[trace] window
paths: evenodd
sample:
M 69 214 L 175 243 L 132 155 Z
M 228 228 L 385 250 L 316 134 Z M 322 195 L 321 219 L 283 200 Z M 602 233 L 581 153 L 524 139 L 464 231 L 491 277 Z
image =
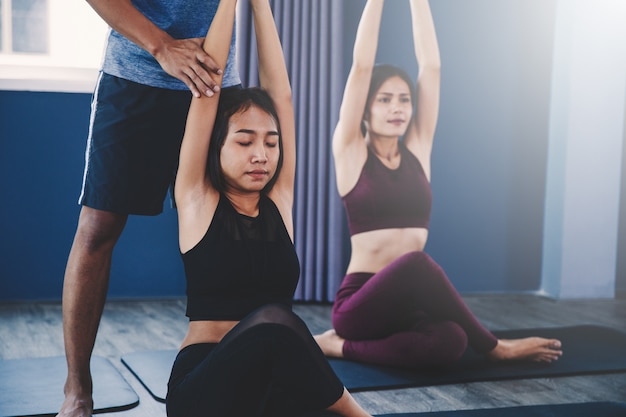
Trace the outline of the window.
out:
M 47 0 L 0 0 L 0 50 L 3 53 L 23 53 L 44 54 L 48 52 L 48 17 Z
M 97 76 L 97 72 L 101 62 L 105 40 L 108 29 L 106 24 L 84 0 L 0 0 L 0 89 L 47 91 L 91 92 Z

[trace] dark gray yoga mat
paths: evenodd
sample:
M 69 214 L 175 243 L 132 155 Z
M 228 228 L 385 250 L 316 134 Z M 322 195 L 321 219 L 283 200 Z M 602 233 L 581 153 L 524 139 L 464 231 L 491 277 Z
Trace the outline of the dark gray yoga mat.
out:
M 626 417 L 626 403 L 610 402 L 590 402 L 585 403 L 546 405 L 520 406 L 490 409 L 448 411 L 438 412 L 412 413 L 386 414 L 378 415 L 374 417 Z
M 346 387 L 353 391 L 450 384 L 481 381 L 493 381 L 505 379 L 536 378 L 626 371 L 626 333 L 605 327 L 589 325 L 579 326 L 548 328 L 495 331 L 496 336 L 502 339 L 510 339 L 534 336 L 559 339 L 563 344 L 563 355 L 559 360 L 549 364 L 525 361 L 493 362 L 469 349 L 461 359 L 447 367 L 428 371 L 413 371 L 340 360 L 332 361 L 333 368 Z
M 563 344 L 564 354 L 561 359 L 551 364 L 541 364 L 527 361 L 505 362 L 490 362 L 482 356 L 468 350 L 461 360 L 445 368 L 426 371 L 412 371 L 382 366 L 371 365 L 337 359 L 330 359 L 331 365 L 346 387 L 352 391 L 374 390 L 497 380 L 562 376 L 626 371 L 626 333 L 600 326 L 586 325 L 580 326 L 499 331 L 494 332 L 499 338 L 517 338 L 531 336 L 551 337 L 560 339 Z M 163 350 L 130 353 L 121 358 L 124 363 L 158 401 L 164 401 L 167 390 L 167 382 L 173 361 L 177 353 L 175 350 Z
M 549 364 L 526 361 L 493 362 L 469 349 L 460 360 L 444 368 L 425 371 L 412 371 L 381 366 L 371 365 L 342 360 L 332 360 L 331 364 L 346 387 L 352 391 L 375 390 L 419 386 L 426 386 L 483 381 L 561 376 L 626 371 L 626 333 L 605 327 L 589 325 L 566 327 L 511 330 L 494 332 L 499 338 L 506 339 L 534 336 L 561 339 L 563 346 L 563 355 L 559 360 Z
M 65 356 L 54 357 L 0 360 L 0 417 L 33 416 L 55 416 L 64 400 L 63 389 L 67 373 Z M 94 385 L 94 402 L 95 412 L 109 412 L 127 410 L 137 405 L 140 399 L 127 382 L 108 359 L 102 357 L 94 356 L 91 361 L 91 368 Z

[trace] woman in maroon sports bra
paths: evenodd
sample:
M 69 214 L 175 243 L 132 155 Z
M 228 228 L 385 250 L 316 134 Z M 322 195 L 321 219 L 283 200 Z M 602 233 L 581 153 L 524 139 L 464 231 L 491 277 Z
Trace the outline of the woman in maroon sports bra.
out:
M 409 368 L 423 368 L 448 364 L 460 358 L 468 345 L 495 360 L 522 359 L 544 362 L 556 361 L 562 353 L 559 340 L 534 337 L 500 341 L 476 319 L 439 266 L 423 250 L 426 245 L 431 207 L 430 172 L 430 156 L 438 116 L 440 87 L 440 59 L 435 29 L 427 0 L 410 0 L 415 53 L 419 68 L 416 88 L 403 70 L 387 65 L 374 65 L 384 0 L 368 0 L 359 23 L 353 54 L 354 60 L 346 85 L 338 123 L 333 138 L 333 148 L 338 190 L 346 208 L 351 238 L 351 256 L 346 275 L 337 294 L 332 313 L 333 329 L 314 337 L 326 355 L 371 363 Z M 370 84 L 369 92 L 361 87 Z

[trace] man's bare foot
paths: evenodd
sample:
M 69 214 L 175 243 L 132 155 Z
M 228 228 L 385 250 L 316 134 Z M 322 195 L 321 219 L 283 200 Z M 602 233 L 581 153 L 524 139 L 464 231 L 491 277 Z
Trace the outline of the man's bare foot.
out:
M 315 335 L 314 338 L 320 347 L 323 352 L 326 356 L 332 357 L 343 358 L 343 345 L 346 340 L 337 335 L 336 331 L 334 329 L 330 329 L 323 333 L 318 335 Z
M 490 359 L 497 360 L 529 360 L 537 362 L 548 362 L 556 361 L 562 355 L 561 344 L 560 340 L 535 337 L 530 337 L 519 339 L 499 339 L 495 348 L 487 354 Z
M 93 413 L 93 400 L 91 395 L 82 395 L 66 394 L 65 399 L 57 416 L 58 417 L 91 417 Z

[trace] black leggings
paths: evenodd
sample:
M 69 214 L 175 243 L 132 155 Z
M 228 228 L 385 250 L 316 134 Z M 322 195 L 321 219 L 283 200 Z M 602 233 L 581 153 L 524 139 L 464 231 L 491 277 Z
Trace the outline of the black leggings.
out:
M 190 345 L 181 350 L 176 358 L 168 384 L 167 413 L 168 417 L 226 417 L 230 416 L 263 417 L 330 416 L 335 414 L 326 412 L 316 413 L 327 408 L 337 401 L 343 393 L 343 385 L 334 373 L 303 321 L 286 306 L 274 304 L 262 307 L 249 315 L 239 323 L 218 344 L 207 343 Z

